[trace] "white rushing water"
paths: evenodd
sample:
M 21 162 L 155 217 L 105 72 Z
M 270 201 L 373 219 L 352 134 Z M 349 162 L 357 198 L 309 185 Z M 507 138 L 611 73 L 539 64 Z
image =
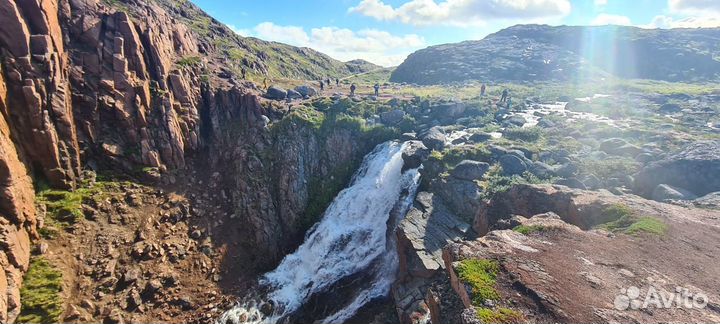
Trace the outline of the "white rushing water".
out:
M 268 290 L 264 299 L 275 305 L 272 315 L 266 316 L 259 311 L 259 306 L 253 302 L 242 303 L 225 313 L 217 322 L 223 323 L 275 324 L 301 308 L 314 294 L 327 292 L 342 279 L 363 272 L 369 280 L 360 284 L 342 306 L 323 319 L 322 323 L 341 323 L 353 316 L 359 309 L 373 299 L 387 295 L 396 277 L 398 258 L 393 235 L 388 234 L 409 209 L 417 189 L 419 174 L 417 170 L 401 172 L 403 164 L 402 154 L 403 144 L 388 142 L 377 146 L 374 151 L 366 156 L 360 168 L 354 176 L 349 187 L 340 192 L 325 212 L 321 221 L 309 231 L 303 244 L 293 253 L 286 256 L 275 270 L 264 275 L 259 284 Z

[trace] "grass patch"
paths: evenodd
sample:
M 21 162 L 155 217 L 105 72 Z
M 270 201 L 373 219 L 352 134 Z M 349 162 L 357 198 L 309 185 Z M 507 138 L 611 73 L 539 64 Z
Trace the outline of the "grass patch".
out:
M 176 62 L 179 66 L 183 67 L 187 67 L 194 66 L 200 63 L 203 60 L 198 56 L 186 56 Z
M 513 231 L 520 233 L 524 235 L 529 235 L 533 233 L 537 233 L 546 231 L 550 228 L 540 225 L 520 225 L 513 228 Z
M 661 236 L 667 233 L 668 225 L 658 218 L 647 216 L 639 217 L 634 215 L 631 209 L 626 206 L 618 204 L 608 207 L 603 214 L 609 219 L 613 219 L 615 220 L 599 225 L 598 227 L 612 232 L 616 232 L 634 235 L 641 233 L 647 233 Z
M 499 265 L 497 261 L 484 259 L 467 259 L 460 262 L 456 270 L 458 275 L 461 280 L 469 284 L 472 288 L 472 301 L 474 305 L 479 306 L 484 304 L 486 300 L 497 300 L 501 297 L 495 287 L 496 280 L 499 270 Z
M 526 127 L 522 128 L 518 127 L 514 128 L 509 128 L 503 131 L 503 135 L 506 139 L 513 140 L 518 140 L 528 142 L 535 142 L 541 139 L 543 135 L 543 129 L 539 127 L 534 126 L 532 127 Z
M 493 309 L 482 307 L 476 307 L 477 316 L 481 321 L 483 323 L 517 323 L 523 321 L 523 317 L 521 313 L 517 311 L 511 309 L 500 307 Z
M 62 290 L 62 273 L 58 270 L 48 261 L 41 257 L 33 257 L 31 261 L 29 269 L 25 276 L 23 285 L 20 291 L 22 306 L 21 312 L 17 320 L 20 323 L 55 323 L 59 321 L 59 317 L 63 312 L 60 294 Z
M 502 168 L 499 164 L 496 164 L 491 166 L 487 173 L 484 176 L 480 184 L 483 189 L 481 194 L 483 199 L 490 200 L 494 195 L 507 191 L 515 185 L 520 184 L 535 184 L 550 183 L 555 179 L 541 179 L 531 173 L 526 171 L 522 175 L 504 176 Z
M 57 230 L 76 223 L 85 218 L 83 211 L 82 204 L 91 200 L 102 199 L 114 192 L 119 193 L 124 185 L 130 185 L 130 182 L 107 181 L 100 181 L 93 184 L 86 183 L 82 183 L 80 188 L 73 191 L 54 190 L 50 189 L 42 191 L 36 194 L 36 201 L 41 204 L 44 204 L 47 210 L 47 216 L 45 220 L 45 227 L 39 230 L 42 237 L 48 238 L 52 238 L 57 234 Z
M 631 175 L 639 171 L 641 164 L 629 158 L 615 157 L 609 157 L 602 160 L 595 160 L 585 159 L 578 164 L 582 174 L 593 174 L 601 179 L 620 178 L 627 175 Z

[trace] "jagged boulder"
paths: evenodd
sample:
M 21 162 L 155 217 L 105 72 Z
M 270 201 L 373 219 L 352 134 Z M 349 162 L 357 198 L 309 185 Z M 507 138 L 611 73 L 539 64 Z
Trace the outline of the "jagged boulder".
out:
M 405 116 L 405 112 L 401 110 L 398 109 L 390 111 L 381 113 L 380 117 L 383 124 L 390 125 L 395 125 L 399 123 Z

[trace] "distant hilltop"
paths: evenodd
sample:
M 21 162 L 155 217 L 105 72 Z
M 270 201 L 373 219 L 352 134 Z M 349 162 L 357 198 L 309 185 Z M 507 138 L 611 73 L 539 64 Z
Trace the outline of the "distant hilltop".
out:
M 513 81 L 569 80 L 610 76 L 671 81 L 720 81 L 720 28 L 702 29 L 645 29 L 621 26 L 603 26 L 589 27 L 575 26 L 517 25 L 487 36 L 481 40 L 434 46 L 412 53 L 393 73 L 390 81 L 423 84 L 439 84 L 472 80 Z

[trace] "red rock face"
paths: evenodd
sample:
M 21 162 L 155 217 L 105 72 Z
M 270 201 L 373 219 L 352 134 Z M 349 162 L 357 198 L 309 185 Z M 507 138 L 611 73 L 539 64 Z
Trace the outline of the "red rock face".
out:
M 30 0 L 26 1 L 0 0 L 0 69 L 0 268 L 0 293 L 0 311 L 0 322 L 13 322 L 19 312 L 19 291 L 29 260 L 31 238 L 37 237 L 33 182 L 30 175 L 48 182 L 52 187 L 69 189 L 75 186 L 83 162 L 92 161 L 128 169 L 139 166 L 157 167 L 162 170 L 184 168 L 186 156 L 204 144 L 200 134 L 200 109 L 208 109 L 211 120 L 218 120 L 217 115 L 230 113 L 228 106 L 238 111 L 250 106 L 246 116 L 249 123 L 260 120 L 262 109 L 256 97 L 238 88 L 200 90 L 201 66 L 180 67 L 175 63 L 181 58 L 197 54 L 198 45 L 188 29 L 155 5 L 144 5 L 147 14 L 137 21 L 123 12 L 114 12 L 93 1 Z

